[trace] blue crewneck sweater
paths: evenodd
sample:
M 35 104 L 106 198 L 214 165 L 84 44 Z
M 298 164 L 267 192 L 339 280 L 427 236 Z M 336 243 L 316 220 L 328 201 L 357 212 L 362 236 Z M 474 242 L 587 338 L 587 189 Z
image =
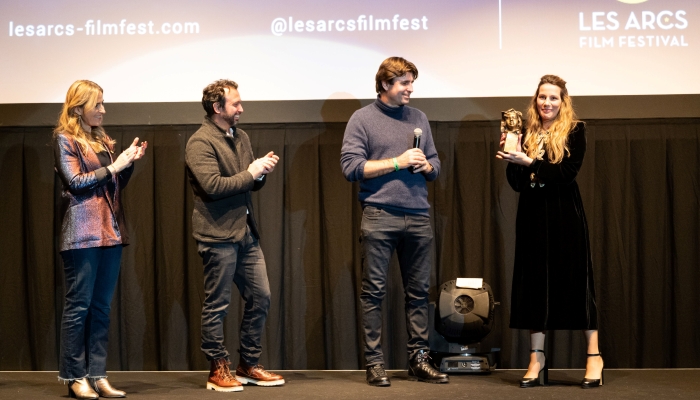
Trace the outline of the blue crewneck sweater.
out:
M 356 111 L 349 120 L 345 131 L 341 153 L 341 168 L 348 181 L 360 181 L 359 199 L 363 206 L 371 205 L 389 208 L 413 214 L 428 215 L 429 205 L 427 198 L 428 194 L 426 182 L 435 180 L 439 176 L 440 162 L 434 144 L 428 120 L 424 113 L 417 109 L 407 106 L 391 107 L 378 100 Z M 434 170 L 430 173 L 411 173 L 407 168 L 370 179 L 364 179 L 364 166 L 367 161 L 389 159 L 399 156 L 413 146 L 414 128 L 419 128 L 423 131 L 420 146 Z

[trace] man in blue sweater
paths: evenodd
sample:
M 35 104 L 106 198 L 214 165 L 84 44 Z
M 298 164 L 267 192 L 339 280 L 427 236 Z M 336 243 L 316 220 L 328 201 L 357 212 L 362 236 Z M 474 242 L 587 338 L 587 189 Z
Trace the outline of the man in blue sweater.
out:
M 390 57 L 381 64 L 375 78 L 378 96 L 375 102 L 355 112 L 348 122 L 341 151 L 341 166 L 347 181 L 360 181 L 359 199 L 362 205 L 361 239 L 363 247 L 363 273 L 361 298 L 365 344 L 366 375 L 367 383 L 374 386 L 390 386 L 390 381 L 385 371 L 381 342 L 382 313 L 381 304 L 385 295 L 388 269 L 393 252 L 397 252 L 405 292 L 408 339 L 407 348 L 410 362 L 408 374 L 419 380 L 434 383 L 448 383 L 448 376 L 436 370 L 429 362 L 428 350 L 428 302 L 431 266 L 431 249 L 433 237 L 429 213 L 428 195 L 426 182 L 435 180 L 439 175 L 440 164 L 426 116 L 420 110 L 407 106 L 418 72 L 414 64 L 400 57 Z M 415 135 L 421 133 L 420 144 L 414 149 Z

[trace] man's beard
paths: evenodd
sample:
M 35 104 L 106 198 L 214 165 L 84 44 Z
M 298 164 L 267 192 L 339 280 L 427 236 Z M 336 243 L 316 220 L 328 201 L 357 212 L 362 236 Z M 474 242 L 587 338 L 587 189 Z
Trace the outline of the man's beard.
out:
M 226 123 L 231 127 L 232 127 L 236 126 L 238 121 L 237 121 L 235 117 L 237 116 L 236 114 L 233 114 L 229 115 L 222 115 L 223 118 Z

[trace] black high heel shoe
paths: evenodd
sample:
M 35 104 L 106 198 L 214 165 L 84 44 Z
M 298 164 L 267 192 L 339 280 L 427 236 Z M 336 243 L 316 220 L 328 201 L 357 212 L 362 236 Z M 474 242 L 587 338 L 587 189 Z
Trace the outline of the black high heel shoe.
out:
M 595 388 L 603 386 L 604 376 L 604 364 L 601 370 L 601 375 L 600 379 L 588 379 L 584 377 L 581 383 L 581 387 L 584 389 Z M 601 356 L 601 361 L 603 361 L 602 357 L 602 353 L 598 353 L 596 354 L 587 354 L 587 357 Z
M 545 354 L 545 360 L 543 368 L 539 372 L 537 378 L 525 378 L 520 381 L 520 388 L 526 388 L 538 386 L 543 386 L 548 384 L 548 368 Z M 544 354 L 544 350 L 534 349 L 530 352 L 540 352 Z

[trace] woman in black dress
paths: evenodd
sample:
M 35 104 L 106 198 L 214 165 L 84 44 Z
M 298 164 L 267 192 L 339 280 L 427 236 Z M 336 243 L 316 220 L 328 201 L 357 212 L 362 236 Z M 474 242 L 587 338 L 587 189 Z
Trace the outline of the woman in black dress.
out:
M 516 223 L 516 239 L 515 262 L 512 287 L 510 328 L 530 330 L 531 352 L 528 370 L 520 384 L 522 388 L 545 384 L 547 379 L 547 362 L 543 350 L 546 330 L 583 330 L 588 346 L 586 373 L 581 385 L 584 389 L 603 385 L 603 361 L 598 348 L 598 322 L 588 230 L 581 197 L 575 178 L 583 162 L 586 149 L 585 123 L 577 120 L 564 80 L 554 75 L 545 75 L 541 79 L 527 112 L 526 128 L 520 138 L 517 151 L 508 153 L 499 151 L 496 158 L 508 161 L 507 178 L 512 188 L 520 193 Z M 506 138 L 502 135 L 501 146 Z

